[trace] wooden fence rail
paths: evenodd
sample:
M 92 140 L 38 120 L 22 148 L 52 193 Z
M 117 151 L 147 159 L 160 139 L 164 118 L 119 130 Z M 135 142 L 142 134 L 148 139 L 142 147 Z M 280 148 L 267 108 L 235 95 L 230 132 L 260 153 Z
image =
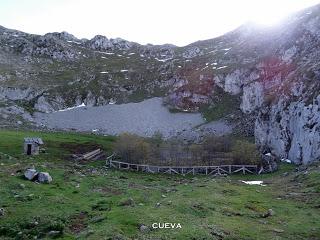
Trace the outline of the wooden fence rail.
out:
M 110 168 L 114 168 L 122 170 L 131 170 L 144 172 L 151 173 L 156 173 L 179 174 L 183 175 L 188 174 L 196 175 L 194 174 L 217 175 L 227 174 L 240 173 L 245 174 L 249 173 L 250 174 L 254 174 L 258 173 L 258 165 L 230 165 L 208 166 L 154 166 L 142 164 L 135 164 L 117 161 L 113 161 L 112 159 L 107 159 L 106 163 Z

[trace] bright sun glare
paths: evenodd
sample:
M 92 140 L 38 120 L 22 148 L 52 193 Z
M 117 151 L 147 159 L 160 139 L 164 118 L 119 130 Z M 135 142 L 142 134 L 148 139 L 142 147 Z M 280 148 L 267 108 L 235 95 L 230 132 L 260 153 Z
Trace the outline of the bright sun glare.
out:
M 267 1 L 254 1 L 250 4 L 253 6 L 246 10 L 248 13 L 249 18 L 248 20 L 262 25 L 271 26 L 277 24 L 282 20 L 292 13 L 301 9 L 309 5 L 310 6 L 320 1 L 316 1 L 318 0 L 313 1 L 309 1 L 309 4 L 303 1 L 284 0 L 278 1 L 280 0 L 271 0 Z

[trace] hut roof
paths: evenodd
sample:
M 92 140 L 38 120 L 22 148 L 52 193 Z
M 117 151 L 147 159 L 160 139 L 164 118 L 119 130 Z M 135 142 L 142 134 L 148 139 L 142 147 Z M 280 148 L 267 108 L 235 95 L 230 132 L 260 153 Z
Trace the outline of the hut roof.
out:
M 38 137 L 26 137 L 25 139 L 24 137 L 24 142 L 27 143 L 35 143 L 39 145 L 43 145 L 44 143 L 42 139 Z

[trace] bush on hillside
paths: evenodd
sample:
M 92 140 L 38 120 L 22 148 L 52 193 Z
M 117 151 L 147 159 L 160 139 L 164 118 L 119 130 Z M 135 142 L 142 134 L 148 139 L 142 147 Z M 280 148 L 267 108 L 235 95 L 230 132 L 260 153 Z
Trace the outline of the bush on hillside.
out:
M 234 162 L 234 164 L 247 164 L 258 165 L 260 162 L 260 155 L 258 150 L 257 149 L 255 144 L 249 142 L 243 141 L 237 140 L 232 148 L 232 154 Z
M 212 154 L 218 152 L 230 152 L 231 150 L 232 142 L 229 136 L 220 136 L 222 137 L 215 136 L 211 136 L 206 138 L 203 144 L 203 149 L 209 153 Z
M 151 149 L 150 144 L 143 139 L 143 138 L 133 134 L 124 133 L 119 136 L 114 145 L 115 153 L 119 156 L 120 156 L 123 161 L 130 163 L 146 163 L 150 157 L 150 153 Z

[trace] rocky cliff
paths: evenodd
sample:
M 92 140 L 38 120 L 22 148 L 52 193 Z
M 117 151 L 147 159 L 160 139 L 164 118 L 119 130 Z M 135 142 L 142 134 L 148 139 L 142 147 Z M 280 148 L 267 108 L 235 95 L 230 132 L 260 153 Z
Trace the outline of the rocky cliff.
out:
M 90 40 L 77 38 L 68 33 L 49 33 L 43 36 L 29 34 L 0 27 L 0 104 L 1 124 L 12 124 L 17 122 L 16 115 L 20 124 L 25 121 L 30 122 L 35 111 L 50 112 L 82 104 L 93 106 L 117 103 L 138 101 L 155 96 L 165 97 L 165 102 L 170 108 L 186 111 L 203 111 L 205 116 L 211 114 L 215 116 L 236 119 L 236 126 L 241 129 L 245 125 L 251 127 L 243 118 L 255 121 L 254 132 L 255 138 L 262 151 L 271 151 L 280 158 L 287 158 L 298 164 L 320 160 L 320 127 L 319 123 L 320 77 L 320 8 L 319 5 L 294 14 L 278 26 L 266 28 L 249 23 L 229 33 L 217 38 L 193 43 L 185 47 L 144 45 L 120 39 L 110 39 L 99 35 Z

